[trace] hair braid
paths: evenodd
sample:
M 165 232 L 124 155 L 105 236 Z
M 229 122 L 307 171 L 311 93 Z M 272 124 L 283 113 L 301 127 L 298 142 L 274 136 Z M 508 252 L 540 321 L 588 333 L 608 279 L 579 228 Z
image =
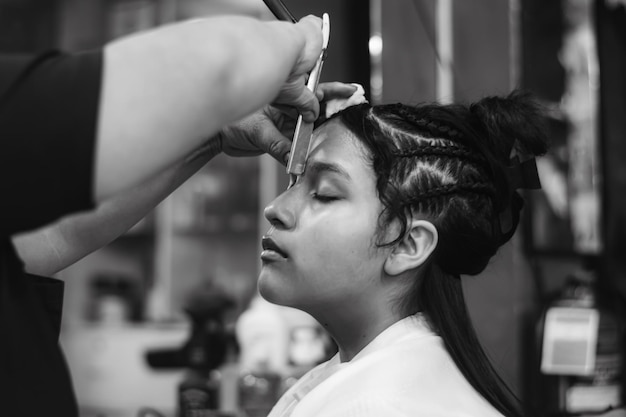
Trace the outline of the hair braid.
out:
M 401 151 L 395 151 L 392 155 L 399 157 L 415 157 L 438 156 L 460 159 L 486 167 L 488 167 L 487 162 L 483 156 L 472 150 L 464 146 L 459 145 L 455 143 L 445 144 L 427 143 L 415 148 Z
M 463 137 L 462 133 L 456 129 L 449 126 L 430 119 L 418 117 L 415 113 L 413 109 L 405 105 L 399 105 L 397 108 L 397 114 L 410 123 L 420 128 L 429 132 L 431 136 L 436 137 L 452 139 L 458 139 Z
M 486 183 L 475 182 L 473 183 L 452 183 L 430 188 L 427 190 L 422 191 L 413 196 L 407 201 L 409 204 L 423 201 L 428 199 L 446 196 L 453 194 L 468 193 L 480 194 L 482 195 L 493 196 L 495 192 L 493 185 Z

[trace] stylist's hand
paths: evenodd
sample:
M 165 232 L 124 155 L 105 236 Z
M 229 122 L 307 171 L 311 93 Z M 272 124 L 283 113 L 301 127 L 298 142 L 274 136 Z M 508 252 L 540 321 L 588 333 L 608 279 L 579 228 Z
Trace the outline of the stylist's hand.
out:
M 273 106 L 267 106 L 234 124 L 224 128 L 220 133 L 222 144 L 222 151 L 230 156 L 252 156 L 267 153 L 280 162 L 286 164 L 291 146 L 291 141 L 297 116 L 294 111 L 289 114 L 279 110 Z M 354 85 L 336 82 L 320 83 L 317 92 L 317 97 L 313 96 L 313 100 L 319 105 L 318 99 L 323 102 L 330 100 L 350 97 L 357 90 Z
M 303 35 L 305 42 L 300 55 L 294 66 L 290 75 L 286 83 L 284 84 L 274 102 L 280 105 L 296 108 L 297 111 L 302 114 L 305 121 L 309 122 L 313 122 L 317 119 L 319 112 L 319 103 L 314 94 L 305 87 L 306 76 L 313 68 L 321 53 L 322 43 L 322 19 L 311 15 L 303 18 L 294 25 L 294 29 Z

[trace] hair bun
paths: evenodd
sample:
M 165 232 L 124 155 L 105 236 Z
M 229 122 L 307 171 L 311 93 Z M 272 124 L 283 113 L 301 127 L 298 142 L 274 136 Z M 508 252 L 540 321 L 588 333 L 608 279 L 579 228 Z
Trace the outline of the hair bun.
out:
M 544 154 L 548 148 L 544 125 L 546 121 L 543 108 L 530 94 L 516 90 L 504 97 L 492 96 L 486 97 L 470 106 L 470 110 L 481 123 L 487 134 L 491 147 L 495 151 L 495 155 L 503 164 L 507 165 L 513 149 L 523 154 L 535 156 Z
M 470 106 L 470 111 L 479 121 L 486 134 L 486 138 L 493 158 L 492 163 L 494 174 L 494 182 L 498 191 L 494 203 L 497 217 L 494 223 L 494 233 L 499 236 L 500 244 L 503 244 L 511 238 L 519 222 L 521 210 L 524 204 L 523 198 L 515 191 L 520 188 L 539 188 L 538 177 L 535 184 L 518 181 L 527 179 L 510 175 L 513 173 L 524 174 L 519 170 L 524 167 L 516 160 L 511 159 L 514 155 L 518 155 L 522 161 L 544 154 L 549 146 L 545 133 L 545 126 L 546 120 L 542 106 L 529 94 L 518 91 L 514 91 L 506 97 L 487 97 Z

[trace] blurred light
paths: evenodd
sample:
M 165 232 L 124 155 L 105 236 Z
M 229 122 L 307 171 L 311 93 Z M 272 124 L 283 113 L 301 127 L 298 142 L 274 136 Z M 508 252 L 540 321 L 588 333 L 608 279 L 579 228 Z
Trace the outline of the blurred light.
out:
M 383 82 L 382 77 L 378 76 L 372 76 L 371 79 L 371 86 L 372 90 L 378 91 L 376 92 L 382 91 Z
M 374 78 L 373 77 L 371 84 L 371 92 L 372 102 L 375 103 L 379 103 L 382 101 L 383 89 L 383 85 L 382 81 L 378 82 L 378 80 Z
M 383 45 L 383 41 L 381 36 L 379 35 L 374 35 L 370 37 L 369 42 L 369 51 L 371 56 L 376 57 L 381 55 L 382 53 Z
M 383 69 L 382 54 L 383 50 L 382 27 L 382 0 L 370 0 L 370 36 L 368 46 L 370 58 L 370 101 L 374 104 L 378 104 L 382 102 L 383 96 Z

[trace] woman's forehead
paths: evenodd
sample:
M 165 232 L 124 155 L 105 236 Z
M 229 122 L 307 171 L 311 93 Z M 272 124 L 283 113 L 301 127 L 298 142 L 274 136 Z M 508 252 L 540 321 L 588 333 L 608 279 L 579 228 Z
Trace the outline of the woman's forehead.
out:
M 325 123 L 314 131 L 310 151 L 320 148 L 327 149 L 335 148 L 335 150 L 342 149 L 341 154 L 350 153 L 364 157 L 367 155 L 365 148 L 357 136 L 338 119 L 334 119 Z
M 322 125 L 315 131 L 313 136 L 307 165 L 316 163 L 333 164 L 338 166 L 350 173 L 350 176 L 361 181 L 366 177 L 373 177 L 374 174 L 370 167 L 364 146 L 351 130 L 345 127 L 341 122 L 333 120 Z

